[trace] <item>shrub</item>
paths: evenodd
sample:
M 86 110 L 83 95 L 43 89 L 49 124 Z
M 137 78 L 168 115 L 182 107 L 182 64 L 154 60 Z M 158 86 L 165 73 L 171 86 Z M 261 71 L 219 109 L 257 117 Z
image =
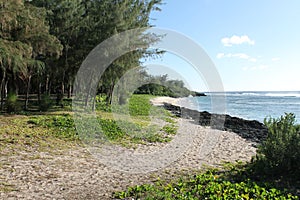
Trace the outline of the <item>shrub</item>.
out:
M 45 94 L 41 96 L 41 100 L 39 105 L 40 111 L 48 111 L 51 106 L 52 106 L 52 102 L 49 95 Z
M 7 111 L 8 113 L 12 113 L 17 111 L 19 110 L 19 106 L 17 102 L 17 95 L 13 93 L 9 93 L 7 97 L 6 105 Z
M 300 165 L 300 132 L 299 125 L 295 125 L 295 115 L 291 113 L 287 114 L 277 119 L 271 118 L 263 120 L 268 129 L 268 134 L 267 138 L 259 147 L 257 153 L 256 159 L 254 163 L 255 169 L 257 172 L 261 172 L 266 175 L 278 176 L 289 175 L 295 175 L 300 176 L 300 171 L 299 173 Z

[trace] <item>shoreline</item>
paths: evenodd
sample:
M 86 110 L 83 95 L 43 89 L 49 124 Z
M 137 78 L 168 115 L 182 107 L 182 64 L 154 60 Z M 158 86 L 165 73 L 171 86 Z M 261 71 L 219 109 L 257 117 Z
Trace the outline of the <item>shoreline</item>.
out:
M 268 131 L 264 124 L 256 120 L 249 120 L 237 117 L 234 117 L 227 114 L 220 114 L 210 113 L 206 111 L 199 111 L 187 108 L 180 103 L 181 98 L 164 97 L 158 97 L 151 100 L 151 104 L 155 106 L 161 106 L 168 110 L 172 113 L 178 117 L 181 117 L 187 119 L 192 119 L 198 125 L 207 127 L 208 126 L 214 129 L 225 131 L 233 132 L 237 134 L 243 138 L 255 143 L 259 143 L 266 138 Z

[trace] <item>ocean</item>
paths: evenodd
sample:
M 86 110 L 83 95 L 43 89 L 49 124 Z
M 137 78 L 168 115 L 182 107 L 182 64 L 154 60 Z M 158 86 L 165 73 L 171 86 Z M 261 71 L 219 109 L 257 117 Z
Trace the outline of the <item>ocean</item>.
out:
M 270 117 L 277 118 L 287 113 L 294 113 L 296 116 L 297 123 L 300 123 L 300 91 L 294 92 L 283 92 L 281 91 L 275 92 L 236 92 L 214 93 L 204 93 L 208 96 L 193 97 L 189 97 L 184 99 L 183 101 L 186 107 L 200 111 L 207 111 L 213 113 L 223 114 L 227 114 L 245 119 L 251 120 L 255 120 L 263 122 L 266 117 Z

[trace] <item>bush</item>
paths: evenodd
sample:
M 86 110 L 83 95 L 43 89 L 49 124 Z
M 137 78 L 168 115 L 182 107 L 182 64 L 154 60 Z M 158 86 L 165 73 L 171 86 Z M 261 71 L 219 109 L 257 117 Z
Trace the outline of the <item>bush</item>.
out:
M 19 106 L 17 102 L 17 95 L 13 93 L 9 93 L 7 97 L 6 106 L 8 114 L 9 113 L 13 113 L 19 110 Z
M 48 111 L 52 105 L 52 102 L 49 95 L 45 94 L 41 96 L 41 101 L 39 107 L 41 112 L 42 111 Z
M 300 176 L 300 137 L 300 130 L 299 125 L 295 125 L 295 114 L 290 113 L 277 119 L 270 118 L 263 120 L 268 129 L 268 135 L 266 140 L 259 146 L 255 162 L 254 161 L 256 171 L 268 175 L 276 176 L 278 177 L 286 175 L 293 175 Z

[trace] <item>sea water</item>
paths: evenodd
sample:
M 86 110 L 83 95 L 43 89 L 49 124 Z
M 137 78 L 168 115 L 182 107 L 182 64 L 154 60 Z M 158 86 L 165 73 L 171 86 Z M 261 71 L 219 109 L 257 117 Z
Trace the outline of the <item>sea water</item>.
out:
M 266 117 L 270 117 L 277 118 L 287 113 L 294 113 L 296 116 L 297 123 L 300 123 L 300 92 L 236 92 L 214 93 L 204 93 L 208 96 L 192 97 L 184 99 L 194 103 L 189 103 L 187 107 L 201 111 L 207 111 L 212 113 L 225 114 L 230 114 L 228 115 L 239 117 L 250 120 L 257 120 L 263 122 Z M 224 108 L 218 109 L 218 106 L 213 104 L 224 104 Z

